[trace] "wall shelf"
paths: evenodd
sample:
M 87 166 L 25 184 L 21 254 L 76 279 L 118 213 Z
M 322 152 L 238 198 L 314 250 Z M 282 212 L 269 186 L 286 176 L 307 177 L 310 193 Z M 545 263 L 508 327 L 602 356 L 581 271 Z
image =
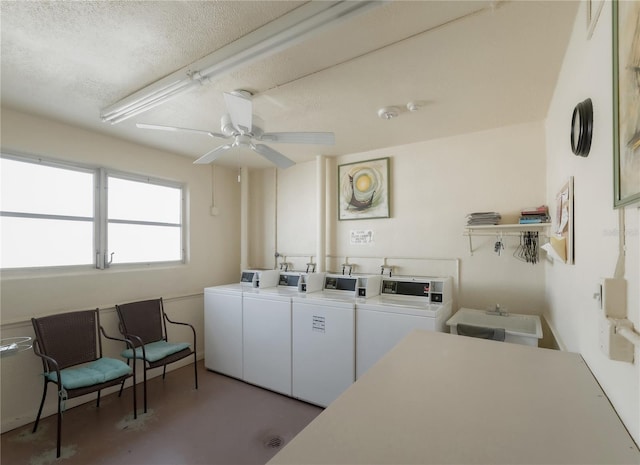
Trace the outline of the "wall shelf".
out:
M 520 236 L 520 233 L 525 232 L 544 232 L 547 228 L 551 226 L 551 223 L 537 223 L 521 224 L 516 224 L 483 225 L 469 225 L 465 226 L 464 235 L 469 237 L 469 247 L 470 255 L 473 255 L 472 236 L 495 236 L 500 239 L 506 236 Z

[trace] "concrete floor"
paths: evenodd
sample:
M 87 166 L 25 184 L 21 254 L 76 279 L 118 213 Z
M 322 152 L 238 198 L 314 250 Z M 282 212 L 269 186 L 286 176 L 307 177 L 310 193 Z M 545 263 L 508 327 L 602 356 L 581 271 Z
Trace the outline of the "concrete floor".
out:
M 142 385 L 138 385 L 138 418 L 133 420 L 131 405 L 132 389 L 126 389 L 120 399 L 115 393 L 104 397 L 99 408 L 92 401 L 66 411 L 63 417 L 61 458 L 56 461 L 56 415 L 41 419 L 37 433 L 31 434 L 32 423 L 1 435 L 0 461 L 3 465 L 90 464 L 116 465 L 135 464 L 263 464 L 319 414 L 323 409 L 206 370 L 200 361 L 199 368 L 199 390 L 194 390 L 192 366 L 186 366 L 168 373 L 165 381 L 159 376 L 148 381 L 148 414 L 143 413 Z M 54 387 L 49 387 L 48 397 L 55 397 Z M 33 405 L 34 419 L 39 406 Z

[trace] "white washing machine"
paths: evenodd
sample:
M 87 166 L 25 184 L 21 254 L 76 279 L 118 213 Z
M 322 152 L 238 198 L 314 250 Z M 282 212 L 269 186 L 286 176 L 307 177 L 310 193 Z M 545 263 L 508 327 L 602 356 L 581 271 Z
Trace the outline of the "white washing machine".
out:
M 381 295 L 356 304 L 356 378 L 359 378 L 402 339 L 415 329 L 420 329 L 441 332 L 445 331 L 445 323 L 452 313 L 451 278 L 417 278 L 397 277 L 382 279 Z
M 204 326 L 205 368 L 243 380 L 243 296 L 257 292 L 261 277 L 265 286 L 272 282 L 277 283 L 277 278 L 270 271 L 252 270 L 246 270 L 241 273 L 241 282 L 231 284 L 209 287 L 204 289 Z
M 299 293 L 305 278 L 305 274 L 294 272 L 279 272 L 278 287 L 261 288 L 257 293 L 245 294 L 243 301 L 243 379 L 247 382 L 290 396 L 292 395 L 292 297 Z
M 307 293 L 292 298 L 292 343 L 293 351 L 292 396 L 299 399 L 321 406 L 326 407 L 355 381 L 355 305 L 357 299 L 378 295 L 380 291 L 381 276 L 350 276 L 329 274 L 324 277 L 322 290 L 315 293 L 312 281 L 307 281 Z

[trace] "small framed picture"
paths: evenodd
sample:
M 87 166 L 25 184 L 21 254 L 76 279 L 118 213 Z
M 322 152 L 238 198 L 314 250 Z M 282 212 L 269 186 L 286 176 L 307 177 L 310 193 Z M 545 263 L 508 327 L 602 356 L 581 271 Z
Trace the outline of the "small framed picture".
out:
M 338 220 L 350 220 L 380 218 L 390 218 L 389 195 L 389 157 L 338 165 Z

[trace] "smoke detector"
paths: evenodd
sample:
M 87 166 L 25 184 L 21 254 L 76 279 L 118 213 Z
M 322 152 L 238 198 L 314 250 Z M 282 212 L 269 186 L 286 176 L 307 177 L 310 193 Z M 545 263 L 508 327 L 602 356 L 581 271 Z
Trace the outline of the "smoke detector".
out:
M 419 110 L 421 106 L 422 106 L 420 102 L 416 101 L 411 101 L 407 103 L 406 108 L 411 112 L 415 112 Z
M 377 115 L 378 113 L 378 117 L 382 119 L 389 120 L 399 116 L 400 110 L 398 107 L 392 106 L 388 106 L 390 107 L 384 107 L 379 109 Z

